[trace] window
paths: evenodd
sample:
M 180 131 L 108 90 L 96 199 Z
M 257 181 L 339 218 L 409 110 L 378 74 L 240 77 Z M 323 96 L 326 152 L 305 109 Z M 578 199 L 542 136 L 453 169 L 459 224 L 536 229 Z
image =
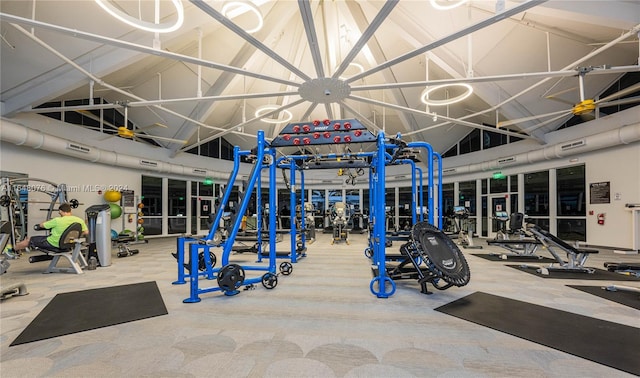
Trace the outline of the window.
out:
M 585 166 L 579 166 L 557 169 L 558 207 L 557 212 L 558 216 L 586 216 L 586 207 L 585 190 L 586 186 L 585 181 Z
M 145 235 L 158 235 L 162 234 L 162 203 L 163 199 L 162 192 L 162 178 L 146 176 L 142 176 L 142 202 L 144 206 L 142 210 L 144 217 L 144 230 Z
M 476 180 L 473 181 L 459 182 L 459 205 L 464 206 L 469 208 L 470 215 L 476 215 Z
M 187 189 L 187 181 L 168 179 L 168 223 L 169 227 L 168 232 L 169 234 L 186 233 Z
M 508 186 L 508 181 L 506 177 L 505 178 L 499 179 L 490 178 L 489 181 L 490 193 L 506 193 L 509 191 Z
M 524 192 L 525 214 L 533 217 L 538 216 L 549 216 L 549 171 L 544 171 L 542 172 L 528 173 L 524 175 L 525 179 L 524 186 Z
M 483 139 L 483 149 L 487 149 L 499 146 L 508 143 L 508 136 L 504 134 L 494 132 L 485 130 L 482 131 Z M 496 126 L 490 125 L 486 125 L 494 127 Z
M 557 191 L 557 231 L 558 237 L 564 240 L 586 241 L 586 205 L 585 192 L 586 188 L 585 177 L 585 165 L 557 169 L 556 173 Z
M 467 136 L 460 141 L 460 154 L 464 154 L 481 150 L 480 141 L 480 129 L 475 129 L 470 132 Z

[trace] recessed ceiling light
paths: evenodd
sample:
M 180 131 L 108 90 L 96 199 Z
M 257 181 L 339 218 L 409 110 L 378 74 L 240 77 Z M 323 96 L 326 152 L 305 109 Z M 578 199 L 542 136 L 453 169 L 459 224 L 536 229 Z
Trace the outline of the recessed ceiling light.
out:
M 248 33 L 253 33 L 259 31 L 263 26 L 263 17 L 259 9 L 256 5 L 249 1 L 237 0 L 232 1 L 228 1 L 223 4 L 221 12 L 225 17 L 231 19 L 238 16 L 243 13 L 247 11 L 253 12 L 256 16 L 257 20 L 256 26 L 250 29 L 244 30 Z
M 453 84 L 449 84 L 441 85 L 425 89 L 421 95 L 421 101 L 425 104 L 432 106 L 440 106 L 453 104 L 461 101 L 465 99 L 470 96 L 473 92 L 473 88 L 469 84 L 463 83 L 455 83 Z M 465 92 L 455 97 L 443 100 L 439 100 L 429 99 L 429 94 L 435 91 L 449 87 L 461 87 L 465 88 Z
M 167 33 L 172 32 L 180 28 L 184 21 L 184 8 L 181 0 L 171 0 L 177 12 L 177 20 L 173 23 L 157 23 L 145 21 L 135 18 L 123 12 L 117 8 L 108 0 L 95 0 L 96 3 L 104 10 L 115 18 L 129 25 L 142 30 L 157 33 Z

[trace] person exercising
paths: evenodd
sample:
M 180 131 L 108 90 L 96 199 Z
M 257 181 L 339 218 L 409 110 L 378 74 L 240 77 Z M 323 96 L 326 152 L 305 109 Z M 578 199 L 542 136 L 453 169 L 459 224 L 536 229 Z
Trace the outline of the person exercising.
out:
M 15 250 L 23 250 L 29 247 L 47 250 L 60 248 L 59 247 L 60 238 L 65 230 L 73 223 L 80 223 L 82 227 L 82 235 L 84 236 L 88 235 L 88 228 L 84 220 L 79 217 L 72 215 L 71 207 L 67 202 L 60 205 L 58 210 L 60 217 L 53 218 L 38 225 L 42 229 L 50 229 L 50 236 L 35 236 L 26 238 L 15 245 Z

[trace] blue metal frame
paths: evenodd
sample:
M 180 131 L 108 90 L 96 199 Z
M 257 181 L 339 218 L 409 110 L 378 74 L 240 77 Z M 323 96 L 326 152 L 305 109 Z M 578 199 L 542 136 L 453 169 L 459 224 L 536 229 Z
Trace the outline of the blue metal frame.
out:
M 188 278 L 190 282 L 190 297 L 183 301 L 187 303 L 200 302 L 199 294 L 223 290 L 219 287 L 199 288 L 199 278 L 204 277 L 209 280 L 216 278 L 221 269 L 229 264 L 229 257 L 242 220 L 242 215 L 246 212 L 253 189 L 257 190 L 257 204 L 261 207 L 261 174 L 266 156 L 271 157 L 268 166 L 270 188 L 276 192 L 276 168 L 290 169 L 291 248 L 290 261 L 294 263 L 303 255 L 298 253 L 298 232 L 295 220 L 297 200 L 296 191 L 296 173 L 300 172 L 301 206 L 301 228 L 305 229 L 304 202 L 304 172 L 295 162 L 319 157 L 329 159 L 352 157 L 360 159 L 372 159 L 369 168 L 369 217 L 370 229 L 369 244 L 375 276 L 370 283 L 370 291 L 379 298 L 387 298 L 395 293 L 396 285 L 386 272 L 386 239 L 385 186 L 386 166 L 392 164 L 409 164 L 411 168 L 412 192 L 412 219 L 414 226 L 417 221 L 417 198 L 421 211 L 423 207 L 423 173 L 412 160 L 406 159 L 395 160 L 390 153 L 399 148 L 397 143 L 389 143 L 381 130 L 376 137 L 377 150 L 373 153 L 310 155 L 297 155 L 276 159 L 276 150 L 265 141 L 263 131 L 258 131 L 257 137 L 256 160 L 237 214 L 233 219 L 231 231 L 226 240 L 214 244 L 213 240 L 222 216 L 222 211 L 228 203 L 235 180 L 239 171 L 241 156 L 250 155 L 253 151 L 240 151 L 238 147 L 234 147 L 234 166 L 225 189 L 222 199 L 216 210 L 215 218 L 210 231 L 205 239 L 182 237 L 177 239 L 178 269 L 178 280 L 173 284 L 185 284 Z M 441 182 L 442 175 L 442 159 L 438 153 L 434 153 L 432 148 L 427 142 L 410 142 L 405 144 L 408 148 L 423 148 L 427 150 L 427 167 L 428 193 L 427 198 L 428 222 L 439 227 L 442 223 L 442 185 L 438 181 L 438 213 L 436 217 L 434 205 L 434 159 L 438 166 L 438 177 Z M 245 271 L 262 271 L 275 274 L 276 268 L 276 196 L 272 194 L 269 198 L 269 266 L 241 266 Z M 213 268 L 210 256 L 210 248 L 222 248 L 221 268 Z M 257 262 L 261 262 L 262 213 L 258 212 L 257 224 L 259 249 Z M 184 266 L 185 245 L 189 245 L 190 267 L 187 275 Z M 198 272 L 198 253 L 203 252 L 206 267 L 204 272 Z M 244 279 L 240 285 L 248 285 L 262 281 L 262 277 Z M 300 236 L 303 254 L 306 249 L 306 236 L 302 232 Z M 420 211 L 420 222 L 424 220 L 424 212 Z M 232 295 L 237 292 L 224 294 Z
M 257 138 L 256 161 L 250 174 L 248 183 L 237 213 L 232 222 L 231 231 L 226 240 L 221 241 L 217 244 L 214 243 L 214 237 L 221 219 L 223 211 L 228 203 L 239 169 L 241 156 L 249 155 L 253 151 L 240 151 L 239 147 L 234 147 L 234 166 L 228 181 L 222 198 L 216 210 L 215 219 L 206 238 L 201 240 L 187 237 L 178 238 L 177 243 L 178 265 L 178 280 L 173 284 L 185 284 L 188 277 L 190 283 L 190 297 L 182 302 L 187 303 L 195 303 L 200 301 L 199 294 L 223 290 L 219 287 L 200 288 L 199 280 L 201 276 L 210 280 L 217 278 L 217 274 L 229 263 L 229 257 L 242 220 L 242 214 L 246 213 L 251 195 L 256 187 L 260 187 L 261 172 L 264 167 L 265 156 L 270 154 L 271 158 L 269 165 L 271 182 L 275 182 L 275 151 L 270 149 L 264 138 L 264 131 L 258 131 Z M 270 237 L 269 260 L 268 266 L 258 266 L 240 265 L 244 271 L 260 271 L 275 274 L 276 270 L 276 263 L 275 259 L 276 253 L 275 241 L 276 233 L 276 221 L 274 212 L 269 211 L 269 226 Z M 209 253 L 211 248 L 222 248 L 221 268 L 213 268 Z M 244 286 L 262 282 L 262 276 L 251 278 L 245 278 L 239 285 Z M 198 272 L 198 255 L 201 250 L 203 252 L 206 267 L 204 272 Z M 186 243 L 188 245 L 190 264 L 189 274 L 185 273 L 184 259 Z M 275 199 L 270 197 L 270 209 L 275 208 Z M 226 295 L 233 295 L 238 292 L 225 292 Z M 259 229 L 257 238 L 261 238 L 261 230 Z M 262 226 L 262 219 L 257 221 Z M 258 255 L 261 251 L 259 246 Z

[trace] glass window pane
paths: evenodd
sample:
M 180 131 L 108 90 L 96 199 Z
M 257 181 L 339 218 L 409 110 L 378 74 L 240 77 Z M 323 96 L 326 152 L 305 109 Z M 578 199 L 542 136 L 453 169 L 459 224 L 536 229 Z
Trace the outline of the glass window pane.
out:
M 537 172 L 525 174 L 524 192 L 525 196 L 524 203 L 525 201 L 525 214 L 532 216 L 549 216 L 549 174 L 547 170 L 542 172 Z
M 473 181 L 459 182 L 459 205 L 464 206 L 469 208 L 470 215 L 476 215 L 476 182 L 474 179 Z
M 573 216 L 577 215 L 586 216 L 586 207 L 585 190 L 586 186 L 585 179 L 585 166 L 581 165 L 572 167 L 557 169 L 558 207 L 557 212 L 559 216 Z
M 468 153 L 480 150 L 480 129 L 475 129 L 470 132 L 467 136 L 462 139 L 459 144 L 460 146 L 460 154 Z
M 346 190 L 346 202 L 350 207 L 352 211 L 360 211 L 360 205 L 359 207 L 360 199 L 360 191 L 357 189 L 349 189 L 351 190 Z
M 186 197 L 186 181 L 168 179 L 168 216 L 186 216 L 186 205 L 187 201 Z
M 142 176 L 142 194 L 143 198 L 142 202 L 144 206 L 142 210 L 144 216 L 162 216 L 162 178 L 146 176 Z M 148 234 L 146 231 L 146 223 L 145 226 L 145 233 Z
M 199 196 L 208 197 L 214 196 L 214 185 L 212 184 L 206 184 L 202 182 L 199 182 L 198 184 Z
M 518 191 L 518 177 L 517 175 L 514 175 L 510 176 L 510 192 L 514 192 L 517 193 Z
M 448 184 L 443 184 L 442 188 L 443 202 L 442 200 L 443 206 L 443 215 L 453 215 L 454 199 L 454 183 L 446 183 Z
M 557 219 L 557 237 L 563 240 L 574 241 L 586 241 L 586 219 Z
M 161 235 L 162 233 L 162 218 L 158 217 L 159 218 L 153 218 L 145 217 L 143 227 L 144 225 L 144 234 L 147 235 Z
M 490 189 L 490 193 L 504 193 L 508 192 L 508 181 L 506 177 L 501 179 L 496 179 L 490 178 L 489 181 Z

